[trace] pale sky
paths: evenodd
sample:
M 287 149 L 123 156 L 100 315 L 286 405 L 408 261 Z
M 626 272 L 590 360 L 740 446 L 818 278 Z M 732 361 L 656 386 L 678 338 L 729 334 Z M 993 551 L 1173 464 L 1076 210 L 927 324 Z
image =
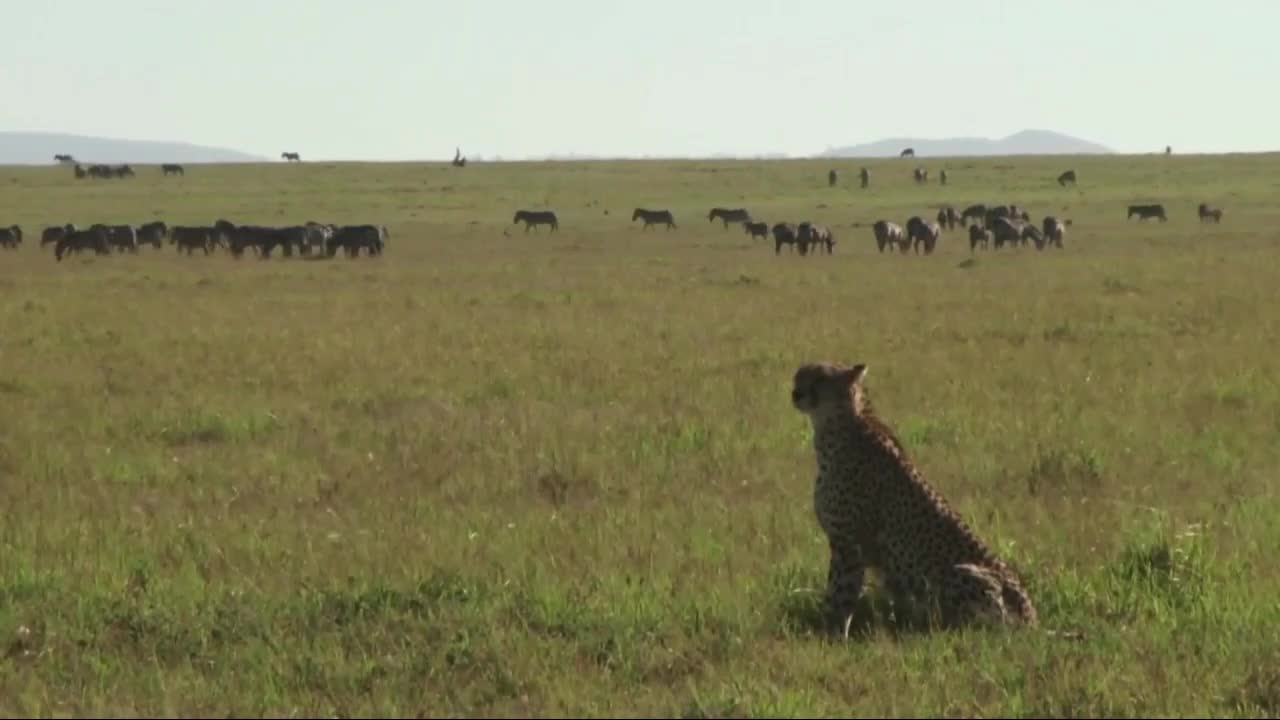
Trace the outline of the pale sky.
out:
M 695 154 L 781 152 L 798 155 L 889 137 L 1003 136 L 1027 128 L 1055 130 L 1126 152 L 1153 152 L 1171 143 L 1177 153 L 1274 150 L 1280 145 L 1280 46 L 1274 38 L 1280 11 L 1277 0 L 881 0 L 346 0 L 0 0 L 0 130 L 64 132 L 134 139 L 180 141 L 231 148 L 277 158 L 282 150 L 297 150 L 305 159 L 446 160 L 459 145 L 465 154 L 512 159 L 556 153 L 675 156 Z

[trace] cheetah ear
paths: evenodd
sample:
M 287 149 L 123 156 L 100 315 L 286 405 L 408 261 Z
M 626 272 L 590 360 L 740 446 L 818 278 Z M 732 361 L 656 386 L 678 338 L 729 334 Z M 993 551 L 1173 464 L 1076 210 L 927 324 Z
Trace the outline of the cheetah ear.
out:
M 845 372 L 850 384 L 854 385 L 862 382 L 868 370 L 868 366 L 863 363 L 852 365 L 852 367 Z

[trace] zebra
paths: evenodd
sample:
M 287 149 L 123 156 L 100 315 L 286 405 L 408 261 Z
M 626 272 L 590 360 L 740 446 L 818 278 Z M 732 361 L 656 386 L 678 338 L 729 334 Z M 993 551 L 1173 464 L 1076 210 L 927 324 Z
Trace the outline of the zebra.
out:
M 879 252 L 883 253 L 886 248 L 891 248 L 892 244 L 897 244 L 903 253 L 907 252 L 910 246 L 906 238 L 902 227 L 890 221 L 880 220 L 873 224 L 873 231 Z
M 720 207 L 715 207 L 710 210 L 708 216 L 708 221 L 713 222 L 716 218 L 720 218 L 724 224 L 726 231 L 730 222 L 750 222 L 752 219 L 750 213 L 745 208 L 728 209 Z
M 301 162 L 299 153 L 295 152 L 282 152 L 281 157 L 288 162 Z
M 914 169 L 913 174 L 914 178 L 917 183 L 926 183 L 928 179 L 928 170 L 918 167 Z
M 931 254 L 934 250 L 941 233 L 941 227 L 936 223 L 928 223 L 918 216 L 913 216 L 907 222 L 906 227 L 907 237 L 911 244 L 912 249 L 919 254 L 921 244 L 924 248 L 924 254 Z
M 164 176 L 172 174 L 185 175 L 185 171 L 182 165 L 178 164 L 162 164 L 161 169 Z
M 549 225 L 552 231 L 558 230 L 558 219 L 556 215 L 553 211 L 532 211 L 523 209 L 516 212 L 513 219 L 513 224 L 525 221 L 527 234 L 532 227 L 539 225 Z
M 830 169 L 828 175 L 828 187 L 835 187 L 838 181 L 838 174 L 836 169 Z
M 669 210 L 650 210 L 641 208 L 637 208 L 633 211 L 632 222 L 641 218 L 644 222 L 643 229 L 647 229 L 653 224 L 665 223 L 668 230 L 670 230 L 677 227 L 672 214 Z
M 902 150 L 899 157 L 915 157 L 915 152 L 913 148 L 909 147 Z
M 1046 239 L 1057 248 L 1062 248 L 1065 234 L 1065 224 L 1054 216 L 1046 216 L 1043 221 L 1043 234 Z
M 868 187 L 870 180 L 870 173 L 868 169 L 863 166 L 860 170 L 860 183 L 862 188 Z
M 752 236 L 753 240 L 757 237 L 763 238 L 767 237 L 770 228 L 766 222 L 754 222 L 748 221 L 742 223 L 744 229 L 744 233 L 748 233 Z
M 992 237 L 992 232 L 977 224 L 969 226 L 970 246 L 971 254 L 980 244 L 984 249 L 988 248 Z
M 1065 186 L 1067 183 L 1076 184 L 1076 174 L 1074 169 L 1063 172 L 1063 173 L 1057 177 L 1057 181 L 1061 186 Z
M 785 245 L 797 246 L 797 229 L 795 225 L 783 222 L 779 222 L 772 227 L 772 231 L 775 241 L 775 255 L 780 255 L 781 247 Z
M 948 176 L 947 171 L 944 169 L 940 171 L 940 184 L 945 186 L 948 180 Z

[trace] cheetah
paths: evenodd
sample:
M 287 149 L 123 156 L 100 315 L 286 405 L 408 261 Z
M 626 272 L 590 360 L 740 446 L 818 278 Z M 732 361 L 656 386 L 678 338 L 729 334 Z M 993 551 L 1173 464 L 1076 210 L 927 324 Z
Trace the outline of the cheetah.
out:
M 1037 626 L 1037 612 L 1017 573 L 994 554 L 922 475 L 890 428 L 875 415 L 865 385 L 867 364 L 844 365 L 824 362 L 800 365 L 793 377 L 792 405 L 810 418 L 814 432 L 813 442 L 818 469 L 813 498 L 815 515 L 829 542 L 830 557 L 825 604 L 831 630 L 847 639 L 854 610 L 862 594 L 865 570 L 873 567 L 881 572 L 897 613 L 911 600 L 924 600 L 923 610 L 936 609 L 940 627 L 952 628 L 982 619 L 1013 625 Z

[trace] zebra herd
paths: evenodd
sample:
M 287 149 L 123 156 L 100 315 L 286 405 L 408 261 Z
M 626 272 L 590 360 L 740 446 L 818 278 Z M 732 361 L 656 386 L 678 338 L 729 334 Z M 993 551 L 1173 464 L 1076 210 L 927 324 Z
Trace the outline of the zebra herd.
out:
M 137 226 L 126 224 L 119 225 L 95 224 L 83 230 L 72 224 L 46 227 L 42 232 L 40 246 L 53 245 L 55 258 L 59 263 L 67 254 L 91 251 L 99 255 L 128 252 L 136 254 L 141 247 L 150 245 L 159 251 L 166 240 L 178 251 L 190 255 L 199 250 L 206 256 L 221 248 L 239 260 L 250 249 L 261 259 L 267 259 L 278 246 L 286 257 L 291 257 L 296 249 L 303 257 L 321 253 L 332 258 L 340 249 L 350 258 L 356 258 L 363 248 L 368 256 L 382 255 L 390 234 L 385 226 L 323 224 L 310 221 L 303 225 L 280 227 L 238 225 L 221 219 L 210 226 L 170 226 L 159 220 Z M 19 225 L 0 228 L 0 248 L 16 249 L 23 244 L 23 232 Z

